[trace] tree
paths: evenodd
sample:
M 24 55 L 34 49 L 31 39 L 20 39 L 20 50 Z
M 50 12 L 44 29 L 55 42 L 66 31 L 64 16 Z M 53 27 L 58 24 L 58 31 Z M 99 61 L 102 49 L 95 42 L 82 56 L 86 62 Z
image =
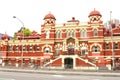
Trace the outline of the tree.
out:
M 26 37 L 30 35 L 31 33 L 31 31 L 27 28 L 23 27 L 25 28 L 21 27 L 19 31 L 18 29 L 18 31 L 14 33 L 14 39 L 16 39 L 16 34 L 20 32 L 24 33 L 24 37 Z
M 27 28 L 25 28 L 24 31 L 24 36 L 29 36 L 31 33 L 31 31 Z

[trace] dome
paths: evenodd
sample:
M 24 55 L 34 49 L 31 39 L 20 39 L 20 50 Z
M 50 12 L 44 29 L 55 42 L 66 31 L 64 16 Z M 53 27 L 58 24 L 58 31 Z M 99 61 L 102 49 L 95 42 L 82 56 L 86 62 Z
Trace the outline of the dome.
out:
M 100 12 L 95 10 L 94 8 L 94 11 L 91 11 L 88 17 L 96 15 L 101 16 L 102 16 Z
M 5 34 L 2 35 L 2 39 L 10 39 L 10 36 L 5 33 Z
M 48 14 L 44 17 L 44 21 L 46 19 L 55 19 L 56 21 L 56 19 L 53 14 L 50 13 Z

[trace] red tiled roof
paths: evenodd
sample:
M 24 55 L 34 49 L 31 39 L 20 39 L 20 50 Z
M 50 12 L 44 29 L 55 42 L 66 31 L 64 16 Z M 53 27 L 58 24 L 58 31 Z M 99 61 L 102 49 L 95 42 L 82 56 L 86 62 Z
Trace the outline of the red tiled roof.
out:
M 100 12 L 95 10 L 94 8 L 94 11 L 91 11 L 88 17 L 96 15 L 102 16 Z
M 2 35 L 2 39 L 9 39 L 11 37 L 5 33 L 5 34 Z
M 45 19 L 55 19 L 56 20 L 55 16 L 52 14 L 51 13 L 47 14 L 44 18 Z

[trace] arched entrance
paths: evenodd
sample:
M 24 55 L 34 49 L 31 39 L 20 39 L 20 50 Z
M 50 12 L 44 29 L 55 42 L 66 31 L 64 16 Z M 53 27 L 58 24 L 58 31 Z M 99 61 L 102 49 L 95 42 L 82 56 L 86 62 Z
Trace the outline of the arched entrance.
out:
M 64 61 L 64 65 L 66 69 L 70 69 L 73 68 L 73 59 L 71 58 L 65 58 Z

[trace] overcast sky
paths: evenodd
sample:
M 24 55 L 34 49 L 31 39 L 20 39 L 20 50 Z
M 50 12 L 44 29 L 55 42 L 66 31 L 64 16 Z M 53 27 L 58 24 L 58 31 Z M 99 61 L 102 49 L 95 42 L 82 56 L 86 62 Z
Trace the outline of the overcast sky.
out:
M 0 33 L 5 33 L 5 31 L 8 35 L 13 36 L 14 32 L 17 32 L 22 26 L 22 24 L 16 19 L 12 17 L 15 16 L 16 16 L 24 23 L 25 27 L 29 28 L 32 32 L 32 30 L 36 30 L 39 34 L 40 32 L 41 26 L 40 26 L 43 22 L 43 20 L 44 16 L 50 12 L 56 17 L 57 21 L 55 21 L 59 24 L 60 23 L 64 23 L 69 20 L 72 18 L 70 17 L 75 17 L 77 19 L 81 22 L 85 22 L 88 21 L 88 16 L 90 12 L 94 10 L 94 8 L 99 11 L 100 11 L 103 17 L 102 18 L 104 22 L 110 19 L 110 11 L 112 11 L 112 18 L 120 19 L 120 5 L 119 0 L 0 0 Z

